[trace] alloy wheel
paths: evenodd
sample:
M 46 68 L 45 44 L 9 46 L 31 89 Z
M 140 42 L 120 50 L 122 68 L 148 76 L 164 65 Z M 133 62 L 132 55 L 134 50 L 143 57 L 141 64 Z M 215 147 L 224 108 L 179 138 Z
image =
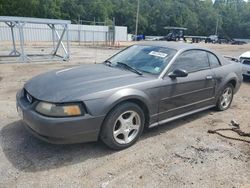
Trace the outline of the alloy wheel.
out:
M 231 87 L 227 87 L 224 91 L 222 95 L 221 96 L 220 102 L 222 107 L 223 107 L 223 109 L 229 108 L 228 107 L 231 103 L 233 95 L 233 91 Z
M 141 125 L 141 119 L 138 113 L 134 111 L 126 111 L 119 116 L 115 122 L 114 126 L 113 127 L 113 136 L 116 142 L 120 144 L 127 144 L 131 142 L 135 139 L 139 132 Z

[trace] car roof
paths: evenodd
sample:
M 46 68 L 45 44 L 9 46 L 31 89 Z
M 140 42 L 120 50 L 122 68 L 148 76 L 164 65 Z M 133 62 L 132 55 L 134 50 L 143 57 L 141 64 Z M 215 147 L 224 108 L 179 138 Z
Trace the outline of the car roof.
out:
M 201 49 L 211 51 L 211 50 L 204 48 L 194 44 L 192 44 L 181 42 L 175 42 L 159 41 L 148 41 L 144 42 L 141 42 L 137 44 L 140 45 L 144 45 L 157 46 L 169 48 L 174 49 L 178 51 L 180 50 L 197 49 Z
M 177 50 L 178 51 L 182 51 L 195 49 L 204 50 L 212 53 L 215 54 L 220 61 L 222 65 L 223 65 L 229 62 L 219 54 L 216 52 L 210 49 L 204 47 L 200 47 L 199 45 L 187 43 L 181 42 L 177 42 L 159 41 L 145 41 L 137 43 L 137 45 L 142 45 L 157 46 L 164 47 Z

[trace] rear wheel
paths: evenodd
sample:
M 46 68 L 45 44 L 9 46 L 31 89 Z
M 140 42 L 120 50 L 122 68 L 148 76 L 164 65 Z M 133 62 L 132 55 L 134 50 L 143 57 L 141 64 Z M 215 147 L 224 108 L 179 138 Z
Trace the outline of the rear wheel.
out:
M 234 93 L 233 92 L 234 88 L 232 84 L 230 84 L 230 83 L 226 85 L 223 90 L 219 97 L 217 104 L 217 109 L 221 111 L 223 111 L 229 108 L 232 102 Z
M 141 134 L 143 130 L 145 121 L 145 117 L 144 113 L 141 108 L 137 105 L 133 103 L 130 102 L 126 102 L 116 107 L 109 113 L 104 122 L 101 133 L 101 138 L 104 143 L 109 147 L 113 149 L 118 149 L 116 150 L 124 149 L 131 146 L 132 145 L 137 141 Z

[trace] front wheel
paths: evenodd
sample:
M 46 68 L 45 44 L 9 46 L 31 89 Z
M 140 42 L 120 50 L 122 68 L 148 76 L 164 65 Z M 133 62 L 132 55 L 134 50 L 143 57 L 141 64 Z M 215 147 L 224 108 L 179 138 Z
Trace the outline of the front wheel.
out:
M 220 111 L 223 111 L 229 108 L 232 102 L 234 93 L 233 92 L 234 88 L 232 84 L 231 85 L 230 83 L 226 85 L 223 90 L 219 97 L 216 108 Z
M 131 146 L 132 145 L 137 141 L 141 134 L 143 130 L 145 121 L 145 117 L 144 113 L 140 107 L 136 104 L 130 102 L 126 102 L 114 108 L 107 116 L 105 120 L 102 128 L 101 135 L 100 135 L 102 140 L 106 145 L 112 149 L 121 150 L 119 149 L 124 149 Z

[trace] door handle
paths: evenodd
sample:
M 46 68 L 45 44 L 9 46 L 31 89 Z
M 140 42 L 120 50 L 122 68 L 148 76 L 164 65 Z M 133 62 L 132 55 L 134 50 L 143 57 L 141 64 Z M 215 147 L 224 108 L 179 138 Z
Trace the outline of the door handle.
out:
M 213 76 L 210 75 L 205 77 L 207 78 L 205 79 L 209 80 L 213 79 Z

